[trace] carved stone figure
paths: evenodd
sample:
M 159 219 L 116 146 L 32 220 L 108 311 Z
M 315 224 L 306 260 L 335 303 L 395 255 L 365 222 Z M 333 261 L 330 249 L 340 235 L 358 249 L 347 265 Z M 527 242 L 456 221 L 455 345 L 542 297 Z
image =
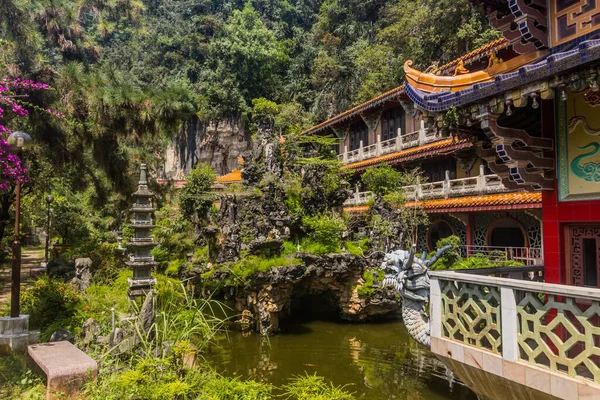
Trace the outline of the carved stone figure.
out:
M 465 74 L 471 72 L 466 68 L 465 68 L 463 60 L 459 60 L 457 65 L 455 69 L 454 76 Z
M 430 327 L 429 320 L 425 313 L 425 305 L 429 298 L 430 282 L 427 269 L 434 264 L 444 252 L 451 248 L 450 245 L 443 247 L 430 259 L 426 259 L 425 251 L 421 258 L 415 257 L 416 245 L 413 245 L 410 251 L 396 250 L 386 254 L 381 268 L 386 272 L 382 286 L 393 286 L 402 298 L 402 317 L 409 334 L 419 343 L 430 348 Z

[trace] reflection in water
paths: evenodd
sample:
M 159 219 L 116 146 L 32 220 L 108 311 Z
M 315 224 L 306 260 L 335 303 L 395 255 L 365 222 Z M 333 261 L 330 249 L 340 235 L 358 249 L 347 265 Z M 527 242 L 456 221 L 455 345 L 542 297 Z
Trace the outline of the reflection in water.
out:
M 454 379 L 453 374 L 426 349 L 412 341 L 401 321 L 371 324 L 351 324 L 328 321 L 286 321 L 286 331 L 267 339 L 255 334 L 244 338 L 239 332 L 230 332 L 228 339 L 224 338 L 211 357 L 218 370 L 225 375 L 251 378 L 281 386 L 292 376 L 306 373 L 322 375 L 336 385 L 348 385 L 346 389 L 355 393 L 358 399 L 409 399 L 413 400 L 428 399 L 455 399 L 476 400 L 475 394 Z

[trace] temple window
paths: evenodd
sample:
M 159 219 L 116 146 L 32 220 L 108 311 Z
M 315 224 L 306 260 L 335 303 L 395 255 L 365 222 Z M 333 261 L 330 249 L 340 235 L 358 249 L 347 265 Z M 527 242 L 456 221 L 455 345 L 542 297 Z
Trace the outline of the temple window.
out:
M 369 133 L 367 125 L 363 122 L 359 122 L 350 126 L 350 150 L 357 150 L 360 146 L 360 142 L 363 141 L 363 146 L 367 146 L 369 143 Z
M 381 140 L 385 141 L 396 137 L 398 132 L 399 127 L 402 131 L 402 135 L 406 133 L 405 118 L 404 112 L 399 108 L 395 108 L 384 112 L 381 119 L 382 127 L 381 136 Z
M 512 218 L 504 218 L 494 223 L 489 227 L 487 235 L 487 245 L 493 247 L 500 247 L 504 248 L 511 247 L 518 247 L 520 248 L 527 247 L 527 240 L 524 229 L 518 221 Z
M 456 160 L 453 158 L 445 158 L 447 159 L 437 160 L 434 162 L 425 164 L 424 163 L 422 167 L 423 175 L 426 178 L 427 182 L 439 182 L 445 180 L 445 171 L 448 170 L 450 179 L 456 179 Z

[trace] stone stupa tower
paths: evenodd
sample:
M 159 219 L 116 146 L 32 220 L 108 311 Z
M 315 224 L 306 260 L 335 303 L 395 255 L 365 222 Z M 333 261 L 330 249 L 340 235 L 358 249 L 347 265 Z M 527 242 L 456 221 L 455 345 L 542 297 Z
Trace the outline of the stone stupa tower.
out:
M 148 188 L 147 183 L 147 173 L 145 164 L 141 164 L 140 170 L 140 178 L 137 191 L 131 195 L 136 200 L 133 206 L 130 210 L 134 216 L 131 226 L 135 232 L 133 237 L 128 245 L 128 250 L 132 253 L 129 260 L 126 264 L 133 268 L 133 278 L 127 280 L 130 287 L 128 291 L 129 297 L 145 296 L 148 292 L 152 290 L 152 286 L 156 283 L 156 279 L 152 278 L 152 270 L 158 264 L 150 254 L 151 249 L 158 245 L 149 234 L 154 226 L 151 216 L 154 210 L 152 202 L 154 195 Z

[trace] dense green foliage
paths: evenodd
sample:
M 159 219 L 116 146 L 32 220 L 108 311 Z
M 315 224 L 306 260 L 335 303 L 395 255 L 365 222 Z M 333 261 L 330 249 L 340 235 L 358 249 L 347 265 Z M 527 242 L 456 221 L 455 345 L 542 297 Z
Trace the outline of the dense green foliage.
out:
M 183 217 L 190 219 L 196 217 L 205 215 L 211 207 L 213 200 L 209 193 L 212 184 L 216 177 L 213 168 L 208 165 L 199 163 L 190 172 L 186 179 L 186 183 L 179 196 L 180 210 Z

